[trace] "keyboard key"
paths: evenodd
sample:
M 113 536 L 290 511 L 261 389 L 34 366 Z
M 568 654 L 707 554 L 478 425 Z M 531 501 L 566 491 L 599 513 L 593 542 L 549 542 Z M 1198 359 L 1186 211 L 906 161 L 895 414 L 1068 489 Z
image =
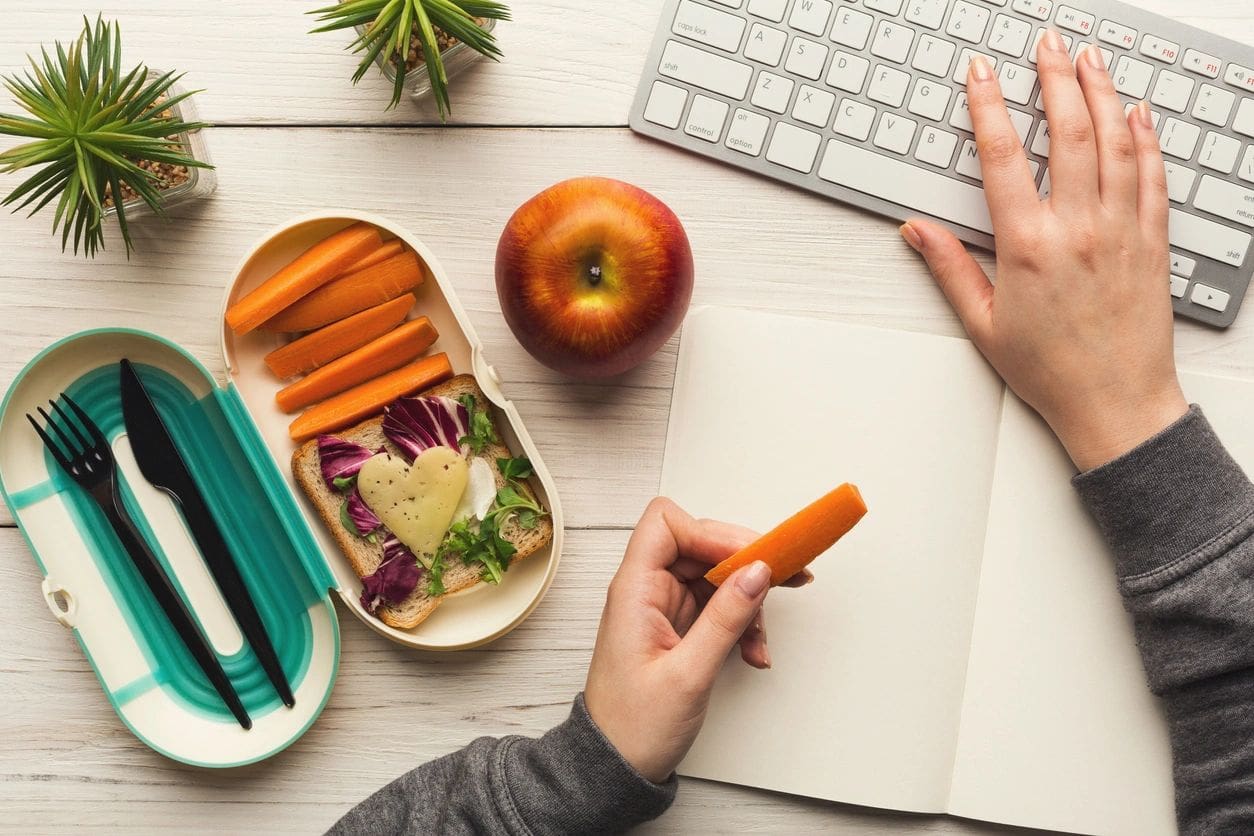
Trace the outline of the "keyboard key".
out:
M 1031 63 L 1037 64 L 1037 53 L 1040 42 L 1044 36 L 1046 30 L 1042 28 L 1038 28 L 1034 39 L 1029 51 L 1029 59 Z M 1066 48 L 1069 52 L 1074 44 L 1074 38 L 1068 34 L 1060 33 Z
M 1158 36 L 1147 34 L 1141 40 L 1140 54 L 1168 64 L 1174 63 L 1179 52 L 1179 45 Z
M 782 31 L 755 23 L 751 29 L 744 51 L 745 58 L 772 66 L 777 66 L 781 59 L 787 40 L 786 34 Z
M 943 21 L 948 5 L 948 0 L 908 0 L 905 17 L 906 21 L 931 29 L 939 29 Z
M 688 134 L 715 144 L 721 137 L 723 127 L 729 107 L 726 103 L 698 94 L 694 98 L 684 130 Z
M 864 0 L 866 7 L 873 10 L 879 11 L 890 16 L 894 16 L 900 13 L 903 2 L 903 0 Z
M 737 9 L 741 7 L 743 0 L 712 0 L 719 4 L 730 8 Z
M 1196 267 L 1196 261 L 1185 256 L 1175 253 L 1170 253 L 1170 269 L 1172 274 L 1182 277 L 1187 279 L 1191 277 Z
M 922 34 L 911 65 L 915 69 L 943 78 L 948 75 L 956 48 L 952 42 L 940 39 L 928 34 Z
M 1185 294 L 1188 284 L 1187 278 L 1181 277 L 1173 274 L 1170 278 L 1170 292 L 1173 298 L 1183 298 Z
M 1098 47 L 1105 68 L 1109 71 L 1114 62 L 1114 54 L 1112 50 L 1102 47 Z M 1077 42 L 1071 54 L 1073 62 L 1079 59 L 1082 53 L 1093 44 L 1087 41 Z
M 821 140 L 820 135 L 780 121 L 776 126 L 765 157 L 769 161 L 808 174 L 813 166 Z
M 892 107 L 900 107 L 904 101 L 910 82 L 910 75 L 882 65 L 877 65 L 872 74 L 871 82 L 867 92 L 868 98 L 888 105 Z
M 957 98 L 948 123 L 953 127 L 970 132 L 974 131 L 973 124 L 970 116 L 968 96 L 965 92 L 960 92 Z
M 1095 21 L 1095 16 L 1068 6 L 1060 6 L 1054 19 L 1056 24 L 1061 28 L 1077 32 L 1084 36 L 1088 35 L 1092 32 Z
M 1211 213 L 1248 227 L 1254 227 L 1254 190 L 1235 185 L 1210 175 L 1203 175 L 1192 204 L 1198 209 Z
M 999 79 L 1004 98 L 1008 101 L 1022 105 L 1026 105 L 1030 102 L 1037 80 L 1037 74 L 1035 70 L 1011 63 L 1003 63 L 999 73 Z
M 972 140 L 966 140 L 959 154 L 956 169 L 956 173 L 982 181 L 982 172 L 976 143 Z
M 983 40 L 991 12 L 985 7 L 976 5 L 966 0 L 957 0 L 952 11 L 946 31 L 947 34 L 974 44 L 980 44 Z
M 1169 199 L 1174 202 L 1183 204 L 1187 202 L 1191 194 L 1197 175 L 1194 170 L 1183 165 L 1166 161 L 1165 166 Z
M 1194 303 L 1221 312 L 1225 311 L 1231 296 L 1226 292 L 1200 283 L 1194 285 L 1190 300 Z
M 939 121 L 944 118 L 951 95 L 951 88 L 942 84 L 922 78 L 916 81 L 907 109 L 912 113 L 933 121 Z
M 1098 39 L 1103 42 L 1127 49 L 1131 49 L 1135 44 L 1137 36 L 1136 30 L 1119 23 L 1108 20 L 1103 20 L 1098 27 Z
M 1172 247 L 1179 248 L 1238 267 L 1243 264 L 1252 239 L 1250 235 L 1222 224 L 1172 208 L 1169 212 L 1169 240 Z
M 898 63 L 904 63 L 909 53 L 915 32 L 907 27 L 883 19 L 879 24 L 870 50 L 873 55 Z
M 846 53 L 837 51 L 829 68 L 826 83 L 830 86 L 856 94 L 862 91 L 870 66 L 869 62 L 864 58 Z
M 861 141 L 866 141 L 869 137 L 873 125 L 876 112 L 873 107 L 851 99 L 844 99 L 840 104 L 835 123 L 833 127 L 836 133 Z
M 1182 61 L 1182 67 L 1187 70 L 1213 79 L 1218 78 L 1221 64 L 1220 59 L 1193 49 L 1186 49 Z
M 991 50 L 1018 58 L 1022 56 L 1031 35 L 1032 27 L 1029 23 L 1009 16 L 999 14 L 994 21 L 993 28 L 988 44 Z
M 668 128 L 674 129 L 678 128 L 687 99 L 688 91 L 660 81 L 655 81 L 652 86 L 649 99 L 646 105 L 643 116 L 646 120 Z
M 1254 146 L 1248 146 L 1245 151 L 1240 167 L 1238 169 L 1238 176 L 1243 180 L 1254 183 Z
M 1150 83 L 1155 69 L 1149 64 L 1127 56 L 1121 56 L 1117 61 L 1112 76 L 1116 90 L 1121 93 L 1135 99 L 1145 99 Z
M 895 114 L 886 112 L 881 114 L 878 126 L 873 141 L 876 146 L 903 155 L 909 152 L 917 127 L 917 122 Z
M 748 90 L 753 70 L 748 66 L 675 41 L 667 41 L 659 67 L 660 74 L 733 99 L 743 99 Z
M 1226 72 L 1224 78 L 1226 83 L 1240 88 L 1248 92 L 1254 92 L 1254 70 L 1235 64 L 1230 64 Z
M 1052 0 L 1013 0 L 1012 5 L 1012 9 L 1017 12 L 1042 21 L 1048 20 L 1052 11 Z
M 1195 125 L 1173 118 L 1167 118 L 1160 137 L 1160 146 L 1163 153 L 1185 160 L 1191 159 L 1195 150 L 1200 137 L 1201 129 Z
M 1231 174 L 1235 167 L 1241 151 L 1241 144 L 1239 140 L 1211 131 L 1206 134 L 1199 155 L 1199 161 L 1202 166 L 1226 174 Z M 1250 206 L 1254 210 L 1254 202 Z
M 990 55 L 966 48 L 964 47 L 955 66 L 955 71 L 952 77 L 954 82 L 965 86 L 968 75 L 970 62 L 975 55 L 983 55 L 991 68 L 996 68 L 997 64 L 997 59 Z
M 761 153 L 762 146 L 770 121 L 767 117 L 744 109 L 737 109 L 732 119 L 725 143 L 727 147 L 749 155 L 756 156 Z
M 1221 127 L 1226 126 L 1236 99 L 1236 93 L 1207 84 L 1203 84 L 1199 92 L 1191 113 L 1194 118 Z
M 878 197 L 893 203 L 987 233 L 992 233 L 992 224 L 982 189 L 944 174 L 920 168 L 911 163 L 895 159 L 831 138 L 827 143 L 818 171 L 821 179 Z
M 751 103 L 760 108 L 781 114 L 787 110 L 795 84 L 792 79 L 774 74 L 763 70 L 759 75 L 751 97 Z
M 837 12 L 835 21 L 830 37 L 832 41 L 859 50 L 864 49 L 869 38 L 874 19 L 872 16 L 845 7 L 841 7 Z
M 1030 149 L 1033 154 L 1048 159 L 1050 147 L 1050 135 L 1047 121 L 1043 120 L 1037 124 L 1036 132 L 1031 145 Z
M 921 133 L 919 142 L 914 155 L 916 159 L 942 169 L 948 169 L 959 138 L 955 135 L 930 125 L 924 127 Z
M 1177 112 L 1182 113 L 1187 109 L 1195 84 L 1193 79 L 1164 69 L 1159 74 L 1150 100 L 1152 104 Z
M 832 3 L 828 0 L 796 0 L 789 18 L 789 26 L 795 29 L 815 35 L 822 36 L 826 31 L 828 21 L 832 11 Z
M 1025 144 L 1030 133 L 1034 122 L 1034 117 L 1027 113 L 1010 108 L 1008 112 L 1013 126 L 1020 139 L 1021 144 Z
M 787 5 L 787 0 L 749 0 L 747 9 L 749 13 L 777 23 L 782 22 Z
M 802 85 L 793 108 L 792 115 L 794 119 L 822 128 L 826 127 L 831 117 L 836 98 L 832 93 L 807 85 Z
M 812 80 L 817 80 L 821 77 L 828 53 L 828 48 L 822 44 L 800 37 L 795 37 L 786 60 L 785 67 L 787 71 Z
M 747 22 L 741 17 L 730 14 L 687 0 L 681 0 L 671 29 L 674 34 L 729 52 L 737 52 Z
M 1242 99 L 1236 117 L 1233 122 L 1233 128 L 1236 132 L 1249 137 L 1254 137 L 1254 99 Z

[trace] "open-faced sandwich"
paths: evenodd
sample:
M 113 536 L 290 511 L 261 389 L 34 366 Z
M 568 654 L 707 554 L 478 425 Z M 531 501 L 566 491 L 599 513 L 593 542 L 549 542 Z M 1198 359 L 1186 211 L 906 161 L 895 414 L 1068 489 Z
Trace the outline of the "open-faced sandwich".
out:
M 384 408 L 384 413 L 349 428 L 308 440 L 293 453 L 293 474 L 364 584 L 360 602 L 366 610 L 394 628 L 411 629 L 427 618 L 445 596 L 482 582 L 499 583 L 511 564 L 538 551 L 553 538 L 552 522 L 529 482 L 532 467 L 527 459 L 513 457 L 497 431 L 487 399 L 471 375 L 462 374 L 410 397 L 401 397 Z

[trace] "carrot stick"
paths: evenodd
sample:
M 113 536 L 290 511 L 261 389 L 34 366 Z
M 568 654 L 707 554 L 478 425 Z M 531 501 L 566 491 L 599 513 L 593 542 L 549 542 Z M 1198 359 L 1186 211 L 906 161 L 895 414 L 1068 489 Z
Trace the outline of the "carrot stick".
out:
M 415 359 L 434 343 L 439 335 L 426 316 L 403 324 L 388 333 L 316 370 L 276 393 L 276 402 L 283 412 L 291 413 L 391 371 Z
M 797 574 L 850 530 L 868 510 L 856 486 L 845 483 L 789 518 L 758 539 L 710 569 L 704 577 L 717 587 L 738 569 L 759 560 L 771 567 L 771 586 L 778 585 Z
M 263 325 L 266 330 L 285 332 L 312 330 L 392 299 L 415 288 L 422 283 L 424 276 L 421 263 L 413 252 L 406 251 L 373 266 L 341 277 L 319 288 L 293 304 Z
M 402 322 L 415 301 L 413 294 L 405 294 L 390 301 L 358 313 L 299 338 L 267 354 L 264 360 L 272 372 L 281 379 L 309 372 L 356 349 L 381 336 Z
M 356 272 L 379 263 L 402 253 L 405 248 L 403 242 L 398 238 L 383 242 L 382 246 L 342 271 L 346 274 Z
M 319 434 L 338 430 L 381 412 L 383 407 L 400 397 L 409 395 L 448 379 L 453 373 L 447 354 L 441 353 L 421 359 L 341 393 L 307 410 L 292 422 L 289 428 L 289 435 L 295 442 L 302 442 Z
M 382 242 L 378 230 L 367 223 L 356 223 L 315 244 L 260 285 L 228 308 L 226 315 L 227 323 L 235 333 L 240 335 L 248 333 L 299 299 L 336 278 L 348 267 L 381 246 Z

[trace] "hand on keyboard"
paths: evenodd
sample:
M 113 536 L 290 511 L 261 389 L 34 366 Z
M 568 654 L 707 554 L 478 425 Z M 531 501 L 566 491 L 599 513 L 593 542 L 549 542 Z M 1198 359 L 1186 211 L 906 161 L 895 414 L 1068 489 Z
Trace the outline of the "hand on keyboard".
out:
M 1119 456 L 1179 418 L 1187 409 L 1174 366 L 1171 301 L 1161 290 L 1169 274 L 1168 197 L 1164 165 L 1148 106 L 1144 102 L 1126 116 L 1098 49 L 1085 49 L 1073 64 L 1058 33 L 1046 34 L 1037 60 L 1046 113 L 1051 128 L 1050 169 L 1052 192 L 1040 200 L 1022 145 L 1009 116 L 998 80 L 984 59 L 972 60 L 967 90 L 990 213 L 998 244 L 996 287 L 951 231 L 928 220 L 912 220 L 902 227 L 903 237 L 922 255 L 977 346 L 1013 390 L 1045 418 L 1082 471 Z

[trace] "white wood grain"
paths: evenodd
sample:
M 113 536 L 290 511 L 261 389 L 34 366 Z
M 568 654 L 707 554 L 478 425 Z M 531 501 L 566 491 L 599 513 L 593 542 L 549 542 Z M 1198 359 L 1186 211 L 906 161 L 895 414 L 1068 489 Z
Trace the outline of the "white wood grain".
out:
M 0 830 L 24 834 L 78 832 L 243 832 L 308 833 L 323 830 L 354 803 L 408 768 L 451 751 L 482 735 L 538 735 L 566 717 L 571 699 L 582 687 L 606 586 L 620 558 L 628 533 L 608 531 L 571 532 L 562 571 L 542 606 L 515 633 L 481 650 L 442 655 L 411 651 L 387 642 L 341 609 L 342 657 L 336 687 L 321 717 L 293 747 L 265 763 L 229 771 L 204 770 L 177 764 L 149 750 L 120 724 L 70 633 L 51 618 L 39 592 L 39 573 L 16 529 L 0 531 L 0 587 L 6 591 L 6 608 L 0 622 L 0 726 L 5 746 L 0 747 Z M 918 826 L 920 832 L 970 834 L 997 832 L 990 826 L 947 818 L 926 818 L 826 803 L 694 780 L 683 782 L 678 803 L 649 830 L 659 832 L 776 831 L 888 834 Z
M 308 34 L 313 19 L 303 13 L 330 0 L 216 0 L 207 3 L 190 0 L 115 0 L 89 8 L 121 21 L 129 60 L 188 71 L 187 84 L 206 91 L 197 99 L 206 119 L 226 124 L 429 124 L 437 119 L 431 104 L 406 101 L 393 111 L 385 110 L 391 92 L 374 71 L 354 89 L 349 81 L 357 62 L 344 48 L 352 39 L 347 33 Z M 469 124 L 518 125 L 623 125 L 662 6 L 661 0 L 523 0 L 511 3 L 515 19 L 497 29 L 506 59 L 498 66 L 485 61 L 453 82 L 454 122 Z M 0 74 L 22 66 L 25 54 L 56 38 L 68 40 L 77 33 L 85 7 L 74 0 L 7 0 L 0 32 Z M 1140 0 L 1138 5 L 1247 43 L 1254 42 L 1254 23 L 1247 0 L 1212 0 L 1204 4 L 1179 0 Z

